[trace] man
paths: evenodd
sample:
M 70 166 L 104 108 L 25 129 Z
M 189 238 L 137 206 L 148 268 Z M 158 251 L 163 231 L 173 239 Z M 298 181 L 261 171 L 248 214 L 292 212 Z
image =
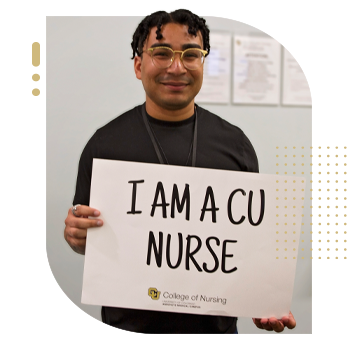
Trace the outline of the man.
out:
M 100 212 L 96 209 L 89 207 L 90 187 L 92 168 L 92 159 L 96 158 L 167 164 L 242 171 L 258 172 L 258 161 L 251 143 L 240 129 L 228 123 L 219 117 L 195 105 L 194 99 L 202 87 L 204 58 L 210 52 L 209 37 L 209 30 L 203 19 L 186 10 L 178 10 L 169 14 L 163 11 L 154 13 L 144 19 L 139 25 L 134 34 L 132 43 L 135 75 L 142 82 L 146 95 L 146 103 L 125 113 L 98 130 L 88 142 L 81 156 L 73 207 L 68 213 L 64 235 L 68 243 L 75 252 L 85 254 L 87 228 L 104 225 L 99 218 Z M 238 318 L 228 317 L 162 312 L 121 308 L 102 307 L 102 319 L 105 323 L 126 330 L 148 333 L 237 333 L 236 323 Z M 281 319 L 253 319 L 257 327 L 269 330 L 282 331 L 284 327 L 295 328 L 295 321 L 292 314 Z

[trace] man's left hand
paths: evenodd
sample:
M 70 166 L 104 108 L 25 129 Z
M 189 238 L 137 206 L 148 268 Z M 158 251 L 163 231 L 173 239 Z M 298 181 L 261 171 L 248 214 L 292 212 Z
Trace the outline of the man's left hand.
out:
M 264 329 L 268 331 L 282 332 L 283 331 L 285 327 L 292 329 L 297 325 L 293 315 L 290 311 L 288 316 L 285 316 L 280 319 L 274 318 L 275 317 L 269 318 L 253 318 L 253 321 L 256 326 L 261 329 Z

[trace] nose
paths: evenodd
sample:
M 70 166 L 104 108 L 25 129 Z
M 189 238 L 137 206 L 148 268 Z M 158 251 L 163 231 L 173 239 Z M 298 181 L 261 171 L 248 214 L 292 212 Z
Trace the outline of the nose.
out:
M 182 61 L 181 60 L 181 53 L 177 52 L 175 54 L 174 60 L 171 65 L 167 70 L 169 73 L 178 74 L 182 74 L 187 72 L 186 68 L 184 66 Z

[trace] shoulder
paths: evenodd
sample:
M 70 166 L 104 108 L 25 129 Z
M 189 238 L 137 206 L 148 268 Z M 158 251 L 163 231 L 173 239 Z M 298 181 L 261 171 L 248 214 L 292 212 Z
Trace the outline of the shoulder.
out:
M 198 128 L 199 132 L 198 141 L 207 150 L 215 149 L 219 155 L 227 155 L 238 163 L 241 170 L 254 172 L 258 172 L 258 161 L 256 153 L 252 144 L 243 131 L 238 127 L 232 124 L 215 114 L 203 108 L 198 106 L 198 121 L 199 119 Z
M 107 143 L 113 140 L 117 140 L 121 141 L 125 139 L 127 135 L 130 135 L 137 130 L 139 130 L 142 125 L 142 116 L 141 111 L 142 105 L 134 107 L 133 109 L 127 111 L 116 117 L 103 126 L 96 130 L 88 142 L 86 146 L 103 145 L 106 141 Z
M 139 105 L 125 112 L 112 120 L 97 130 L 95 134 L 98 135 L 108 135 L 117 131 L 121 132 L 125 132 L 125 129 L 127 129 L 134 125 L 137 120 L 141 120 L 142 115 L 141 112 L 142 105 Z
M 247 138 L 243 131 L 237 126 L 230 123 L 226 120 L 215 114 L 201 107 L 197 106 L 198 110 L 198 117 L 202 122 L 202 127 L 206 130 L 212 133 L 222 133 L 222 136 L 225 135 L 237 137 L 244 139 L 248 139 Z
M 125 112 L 97 130 L 87 143 L 83 152 L 85 154 L 90 158 L 96 158 L 122 160 L 132 160 L 137 161 L 141 156 L 142 150 L 144 150 L 143 146 L 149 142 L 147 133 L 145 130 L 142 114 L 142 105 Z

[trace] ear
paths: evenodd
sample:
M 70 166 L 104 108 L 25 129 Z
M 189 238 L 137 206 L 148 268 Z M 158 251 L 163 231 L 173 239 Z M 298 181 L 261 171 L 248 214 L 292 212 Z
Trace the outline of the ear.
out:
M 135 56 L 134 61 L 134 68 L 135 74 L 137 79 L 141 80 L 141 68 L 142 58 L 139 56 Z

